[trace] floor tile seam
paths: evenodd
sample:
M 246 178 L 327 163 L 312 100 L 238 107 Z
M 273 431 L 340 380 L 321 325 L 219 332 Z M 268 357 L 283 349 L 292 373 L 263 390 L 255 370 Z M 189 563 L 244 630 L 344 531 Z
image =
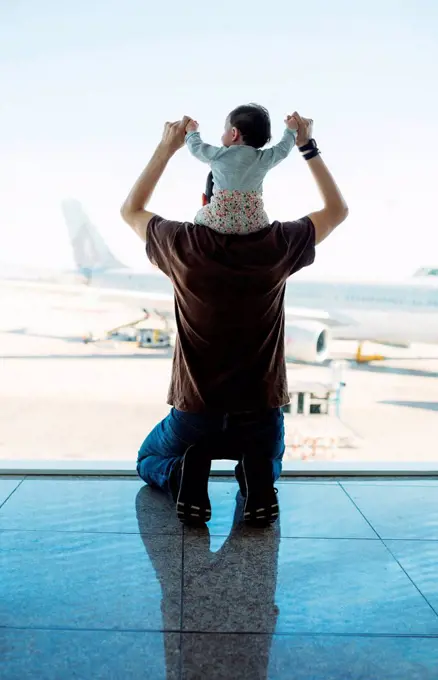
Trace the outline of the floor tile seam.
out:
M 379 537 L 330 536 L 315 536 L 309 535 L 307 536 L 281 535 L 277 537 L 280 541 L 284 540 L 307 541 L 352 541 L 375 542 L 382 542 Z M 265 535 L 260 530 L 260 533 L 249 534 L 242 534 L 239 538 L 246 539 L 250 539 L 262 537 Z M 228 538 L 230 534 L 220 533 L 210 533 L 210 538 Z M 271 534 L 266 534 L 267 538 L 271 538 Z M 192 536 L 188 536 L 188 538 L 197 537 L 193 535 Z
M 438 640 L 438 633 L 409 633 L 379 632 L 375 633 L 369 632 L 360 632 L 356 631 L 348 632 L 324 631 L 274 631 L 228 630 L 226 631 L 218 630 L 186 629 L 182 628 L 182 635 L 227 635 L 277 637 L 296 638 L 300 637 L 313 638 L 360 638 L 383 639 L 427 639 Z
M 27 477 L 22 477 L 24 478 L 20 480 L 18 484 L 0 505 L 0 510 L 5 506 L 8 501 L 22 485 L 26 478 Z
M 182 631 L 181 628 L 119 628 L 97 627 L 93 628 L 87 627 L 81 627 L 46 625 L 48 626 L 36 625 L 33 626 L 29 625 L 18 626 L 10 625 L 0 625 L 0 633 L 3 631 L 30 631 L 65 632 L 72 633 L 76 632 L 87 633 L 97 633 L 101 632 L 106 633 L 128 633 L 137 634 L 141 633 L 150 634 L 159 634 L 163 633 L 176 634 L 180 635 Z
M 182 633 L 182 626 L 184 611 L 184 588 L 185 566 L 185 528 L 183 525 L 182 530 L 181 558 L 181 569 L 180 588 L 181 586 L 180 595 L 180 629 Z
M 48 529 L 4 528 L 0 526 L 0 532 L 6 534 L 45 534 L 103 536 L 143 536 L 152 537 L 157 536 L 178 537 L 182 536 L 182 532 L 159 531 L 161 530 L 147 532 L 111 531 L 93 531 L 86 529 L 68 530 Z M 337 541 L 356 541 L 379 542 L 391 541 L 398 542 L 427 543 L 438 543 L 438 538 L 425 538 L 380 536 L 376 535 L 375 537 L 351 536 L 297 535 L 280 535 L 279 540 L 326 541 L 330 540 Z M 211 538 L 228 538 L 230 534 L 213 532 L 209 534 Z M 249 539 L 255 536 L 251 534 L 242 534 L 241 538 Z M 199 537 L 192 534 L 185 537 L 190 539 Z M 256 537 L 264 535 L 260 532 Z
M 46 529 L 28 529 L 24 528 L 20 529 L 10 528 L 2 528 L 0 524 L 0 532 L 7 533 L 34 534 L 36 533 L 47 534 L 76 535 L 91 535 L 104 536 L 108 535 L 115 536 L 115 535 L 130 536 L 179 536 L 183 535 L 181 531 L 175 532 L 160 531 L 142 532 L 132 532 L 122 531 L 118 532 L 112 531 L 91 531 L 86 529 L 82 530 L 70 530 Z
M 203 538 L 191 533 L 185 536 L 182 531 L 176 532 L 157 531 L 145 532 L 121 532 L 101 531 L 79 530 L 36 529 L 26 529 L 4 528 L 0 527 L 0 532 L 6 533 L 25 534 L 48 534 L 71 535 L 106 536 L 160 536 L 177 537 L 184 536 L 184 538 Z M 341 536 L 325 536 L 321 535 L 315 536 L 309 535 L 305 536 L 299 535 L 280 535 L 279 540 L 328 541 L 328 540 L 341 541 L 357 541 L 382 542 L 381 537 Z M 253 534 L 249 534 L 242 533 L 241 538 L 248 539 L 261 537 L 264 535 L 261 531 Z M 211 538 L 228 538 L 231 533 L 216 533 L 214 532 L 209 534 Z M 389 538 L 386 540 L 409 540 L 420 541 L 424 539 L 393 539 Z M 430 542 L 438 542 L 438 539 L 426 539 Z
M 178 671 L 178 676 L 179 680 L 183 680 L 184 676 L 183 657 L 183 632 L 182 627 L 183 623 L 184 591 L 184 555 L 185 545 L 184 541 L 185 537 L 185 528 L 183 525 L 182 532 L 182 538 L 181 561 L 181 581 L 180 610 L 180 628 L 178 644 L 179 646 Z
M 438 611 L 434 607 L 427 597 L 416 583 L 408 572 L 403 566 L 399 560 L 386 543 L 383 539 L 382 542 L 388 552 L 397 563 L 401 569 L 417 591 L 421 596 L 430 608 L 438 619 Z
M 381 541 L 383 540 L 378 532 L 368 519 L 364 513 L 345 488 L 342 483 L 339 483 L 343 491 L 347 497 L 366 522 L 371 529 L 379 539 Z
M 296 638 L 300 637 L 311 638 L 358 638 L 381 639 L 425 639 L 438 640 L 438 633 L 390 633 L 381 632 L 375 633 L 363 632 L 299 631 L 250 631 L 234 630 L 228 631 L 214 630 L 166 628 L 112 628 L 100 627 L 96 628 L 82 627 L 50 626 L 12 626 L 0 625 L 0 632 L 5 631 L 53 632 L 80 633 L 112 633 L 117 634 L 121 633 L 134 634 L 169 634 L 182 636 L 187 635 L 206 635 L 213 636 L 224 635 L 229 636 L 234 635 L 245 636 L 274 637 Z

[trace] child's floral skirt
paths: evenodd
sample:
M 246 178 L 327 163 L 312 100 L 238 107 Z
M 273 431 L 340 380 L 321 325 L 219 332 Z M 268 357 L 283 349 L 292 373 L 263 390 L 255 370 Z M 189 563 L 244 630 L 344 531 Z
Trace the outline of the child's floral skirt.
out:
M 264 208 L 262 195 L 256 192 L 244 192 L 225 190 L 220 190 L 212 196 L 211 202 L 199 210 L 195 218 L 195 223 L 203 225 L 221 233 L 245 235 L 265 228 L 270 224 Z

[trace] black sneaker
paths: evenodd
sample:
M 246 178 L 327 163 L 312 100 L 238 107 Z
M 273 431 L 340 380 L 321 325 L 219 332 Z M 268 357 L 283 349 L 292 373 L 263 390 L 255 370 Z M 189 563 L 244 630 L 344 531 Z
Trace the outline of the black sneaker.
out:
M 192 525 L 199 524 L 204 524 L 211 519 L 211 506 L 208 494 L 208 484 L 211 465 L 211 459 L 205 447 L 198 444 L 189 447 L 186 452 L 183 458 L 181 472 L 181 479 L 176 503 L 177 515 L 181 522 Z
M 272 462 L 267 458 L 254 453 L 244 456 L 242 463 L 242 469 L 246 488 L 244 512 L 244 521 L 255 526 L 266 526 L 275 522 L 279 516 L 279 506 L 277 496 L 277 491 L 274 487 L 272 479 Z

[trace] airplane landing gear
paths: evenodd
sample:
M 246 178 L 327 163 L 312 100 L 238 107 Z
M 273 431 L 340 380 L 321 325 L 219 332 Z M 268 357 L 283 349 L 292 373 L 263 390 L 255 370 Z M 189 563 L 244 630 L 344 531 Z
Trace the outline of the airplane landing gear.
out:
M 362 340 L 360 343 L 359 341 L 355 359 L 358 364 L 363 363 L 367 363 L 373 361 L 381 361 L 385 359 L 384 355 L 374 354 L 366 355 L 362 354 L 362 350 L 364 342 Z

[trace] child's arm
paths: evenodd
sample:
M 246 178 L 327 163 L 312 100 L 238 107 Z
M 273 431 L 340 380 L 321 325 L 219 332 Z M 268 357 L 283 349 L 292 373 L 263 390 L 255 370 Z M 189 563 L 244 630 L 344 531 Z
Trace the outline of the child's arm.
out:
M 262 163 L 265 165 L 267 170 L 274 167 L 287 157 L 295 145 L 297 130 L 287 127 L 280 142 L 268 149 L 262 151 Z
M 203 142 L 198 131 L 198 122 L 191 120 L 185 129 L 187 133 L 185 139 L 187 146 L 194 157 L 203 162 L 207 163 L 211 163 L 222 149 L 219 147 L 213 146 Z

